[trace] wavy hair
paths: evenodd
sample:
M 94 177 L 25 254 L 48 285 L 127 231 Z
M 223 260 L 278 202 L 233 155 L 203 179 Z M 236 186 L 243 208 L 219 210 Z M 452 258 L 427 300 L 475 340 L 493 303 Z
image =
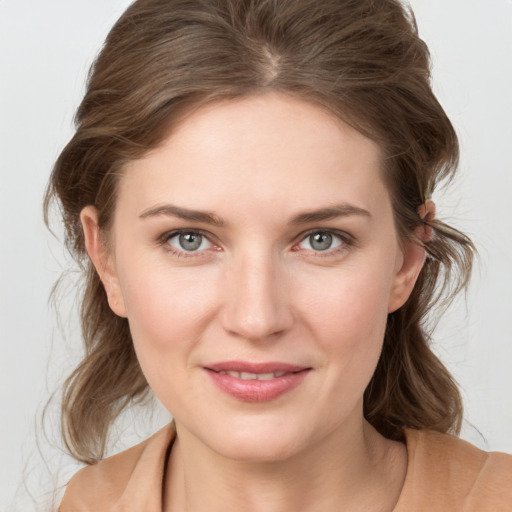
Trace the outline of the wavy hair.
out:
M 458 142 L 453 127 L 431 90 L 429 50 L 419 37 L 413 13 L 396 0 L 135 0 L 114 26 L 91 69 L 86 92 L 75 117 L 76 132 L 56 161 L 45 197 L 45 219 L 54 200 L 58 203 L 65 228 L 66 244 L 83 271 L 84 283 L 81 310 L 81 323 L 85 352 L 82 361 L 65 382 L 62 404 L 62 434 L 69 451 L 77 459 L 91 464 L 103 456 L 109 427 L 124 407 L 147 396 L 148 386 L 135 355 L 127 319 L 118 317 L 110 310 L 102 284 L 87 256 L 79 214 L 86 205 L 94 205 L 98 211 L 100 229 L 108 233 L 116 203 L 117 180 L 124 164 L 145 154 L 163 140 L 171 124 L 183 111 L 212 101 L 277 91 L 320 105 L 378 143 L 385 153 L 385 179 L 392 201 L 396 226 L 401 239 L 410 239 L 421 221 L 418 211 L 441 181 L 452 179 L 458 164 Z M 469 280 L 474 247 L 464 234 L 438 220 L 428 221 L 435 234 L 426 244 L 427 259 L 412 294 L 404 307 L 389 315 L 381 357 L 364 396 L 364 416 L 381 434 L 392 439 L 403 439 L 403 427 L 434 429 L 441 432 L 459 433 L 462 415 L 461 396 L 450 374 L 431 349 L 425 318 L 434 307 L 454 296 Z

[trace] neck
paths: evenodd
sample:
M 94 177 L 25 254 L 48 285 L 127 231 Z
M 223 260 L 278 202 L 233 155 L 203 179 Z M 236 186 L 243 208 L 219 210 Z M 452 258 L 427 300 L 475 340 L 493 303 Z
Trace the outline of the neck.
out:
M 303 451 L 285 460 L 260 462 L 233 460 L 222 456 L 200 443 L 187 431 L 178 427 L 178 437 L 172 450 L 167 474 L 165 511 L 210 512 L 227 512 L 243 510 L 249 512 L 330 511 L 349 510 L 371 512 L 390 512 L 398 499 L 405 478 L 406 466 L 406 454 L 404 445 L 384 439 L 364 420 L 357 425 L 341 432 L 335 432 Z

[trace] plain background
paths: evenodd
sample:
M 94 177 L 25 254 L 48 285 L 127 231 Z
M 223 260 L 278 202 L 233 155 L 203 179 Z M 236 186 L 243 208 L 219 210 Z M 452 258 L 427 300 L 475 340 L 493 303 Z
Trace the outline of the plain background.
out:
M 109 28 L 126 7 L 129 0 L 0 0 L 0 429 L 0 510 L 33 510 L 36 504 L 25 501 L 30 493 L 41 504 L 47 498 L 42 495 L 78 469 L 56 446 L 58 418 L 55 407 L 49 409 L 49 437 L 42 436 L 38 418 L 43 406 L 79 354 L 80 339 L 74 311 L 74 285 L 69 286 L 60 324 L 48 303 L 49 292 L 60 273 L 70 265 L 59 242 L 48 233 L 42 221 L 42 195 L 54 160 L 72 133 L 72 117 L 83 92 L 86 73 Z M 461 384 L 467 410 L 463 437 L 483 448 L 512 452 L 512 233 L 512 59 L 512 2 L 508 0 L 412 0 L 421 35 L 428 43 L 432 52 L 435 91 L 456 127 L 461 141 L 462 157 L 460 177 L 449 192 L 436 195 L 440 216 L 471 235 L 480 250 L 480 260 L 467 298 L 459 300 L 441 322 L 434 338 L 435 349 Z M 132 433 L 119 448 L 156 429 L 166 419 L 158 415 L 154 423 L 143 423 L 139 430 L 131 428 L 131 415 L 120 428 Z

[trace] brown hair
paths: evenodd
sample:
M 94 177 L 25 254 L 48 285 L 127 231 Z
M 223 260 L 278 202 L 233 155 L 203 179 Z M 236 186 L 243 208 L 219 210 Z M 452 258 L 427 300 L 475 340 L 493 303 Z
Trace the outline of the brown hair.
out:
M 148 387 L 135 356 L 127 320 L 116 316 L 109 308 L 103 287 L 86 254 L 79 214 L 87 204 L 98 209 L 100 228 L 107 232 L 115 209 L 117 176 L 126 162 L 139 157 L 162 141 L 176 115 L 184 109 L 216 100 L 278 90 L 324 107 L 381 145 L 386 155 L 385 177 L 392 199 L 397 228 L 402 239 L 410 238 L 421 220 L 417 213 L 441 180 L 452 177 L 458 162 L 458 143 L 454 129 L 430 88 L 429 51 L 418 35 L 413 15 L 396 0 L 138 0 L 132 4 L 112 29 L 89 75 L 87 91 L 76 115 L 76 133 L 57 159 L 45 199 L 46 219 L 51 201 L 57 198 L 64 221 L 67 246 L 84 270 L 85 283 L 81 312 L 85 357 L 65 383 L 62 407 L 62 427 L 65 443 L 75 458 L 90 463 L 103 456 L 108 428 L 125 406 L 146 396 Z M 428 257 L 410 299 L 401 309 L 389 315 L 381 359 L 364 396 L 364 415 L 385 437 L 402 439 L 404 426 L 459 432 L 462 410 L 460 394 L 449 372 L 431 351 L 425 319 L 431 308 L 460 290 L 469 278 L 474 246 L 465 235 L 437 220 L 428 223 L 434 230 L 434 238 L 426 244 Z

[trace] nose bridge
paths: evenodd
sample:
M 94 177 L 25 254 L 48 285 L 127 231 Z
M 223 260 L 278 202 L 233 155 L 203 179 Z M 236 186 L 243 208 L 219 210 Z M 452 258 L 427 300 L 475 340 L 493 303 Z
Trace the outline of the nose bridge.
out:
M 262 340 L 286 330 L 292 321 L 292 314 L 288 303 L 286 289 L 286 278 L 282 263 L 268 248 L 257 247 L 253 245 L 233 256 L 227 277 L 229 284 L 226 288 L 227 293 L 223 316 L 224 328 L 233 334 L 252 340 Z

